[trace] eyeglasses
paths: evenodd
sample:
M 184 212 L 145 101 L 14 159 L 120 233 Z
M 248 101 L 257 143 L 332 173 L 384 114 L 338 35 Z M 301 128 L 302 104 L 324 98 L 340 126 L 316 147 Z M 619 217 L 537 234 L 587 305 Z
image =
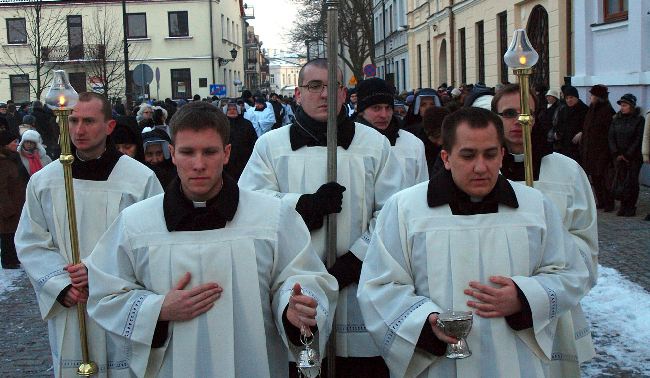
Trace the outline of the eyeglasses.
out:
M 327 87 L 327 84 L 319 80 L 311 80 L 305 85 L 301 85 L 298 87 L 303 88 L 307 88 L 307 90 L 311 93 L 322 93 L 323 89 Z M 342 84 L 339 82 L 337 82 L 338 89 L 342 87 Z
M 521 113 L 516 110 L 512 108 L 508 108 L 499 113 L 496 113 L 500 116 L 504 118 L 518 118 Z

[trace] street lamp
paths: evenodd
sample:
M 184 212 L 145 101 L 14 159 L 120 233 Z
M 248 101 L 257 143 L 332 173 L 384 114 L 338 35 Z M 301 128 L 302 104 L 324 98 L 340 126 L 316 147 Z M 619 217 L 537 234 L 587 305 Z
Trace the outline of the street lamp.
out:
M 514 33 L 512 41 L 508 49 L 504 55 L 504 61 L 517 77 L 519 82 L 521 115 L 520 113 L 518 120 L 522 127 L 524 142 L 524 157 L 525 179 L 526 185 L 533 187 L 532 147 L 531 136 L 531 128 L 533 121 L 529 105 L 529 78 L 532 73 L 532 68 L 537 62 L 539 56 L 530 43 L 524 29 L 516 29 Z
M 61 152 L 59 160 L 63 167 L 65 191 L 72 258 L 74 264 L 80 263 L 80 258 L 73 183 L 71 166 L 75 158 L 71 152 L 68 118 L 79 99 L 78 94 L 70 84 L 66 73 L 62 70 L 55 70 L 51 87 L 45 97 L 45 104 L 51 108 L 57 117 L 60 130 L 60 142 Z M 82 356 L 82 360 L 76 373 L 81 376 L 91 376 L 97 374 L 98 368 L 94 361 L 90 361 L 85 320 L 86 310 L 84 303 L 77 303 L 77 310 Z
M 230 52 L 232 59 L 227 59 L 219 57 L 218 60 L 218 65 L 220 66 L 224 66 L 230 62 L 236 59 L 238 51 L 234 48 L 230 51 Z

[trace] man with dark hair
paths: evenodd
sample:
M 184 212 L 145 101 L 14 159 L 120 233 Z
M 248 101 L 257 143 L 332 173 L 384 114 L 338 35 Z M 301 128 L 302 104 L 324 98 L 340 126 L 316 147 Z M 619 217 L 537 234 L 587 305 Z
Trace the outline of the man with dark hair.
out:
M 501 119 L 490 111 L 478 108 L 463 108 L 445 118 L 442 131 L 443 147 L 441 154 L 445 169 L 429 181 L 404 190 L 390 198 L 379 217 L 361 274 L 358 296 L 367 326 L 376 341 L 384 346 L 384 355 L 393 376 L 456 376 L 461 377 L 548 376 L 553 342 L 557 334 L 565 331 L 556 327 L 556 319 L 576 304 L 585 293 L 588 273 L 583 260 L 573 251 L 574 245 L 565 230 L 553 204 L 537 190 L 507 180 L 498 173 L 503 156 L 504 136 Z M 458 340 L 445 334 L 437 322 L 439 312 L 472 310 L 474 323 L 466 340 L 473 356 L 465 360 L 443 358 L 447 344 L 456 344 Z
M 72 264 L 72 260 L 63 169 L 62 164 L 57 160 L 35 173 L 28 182 L 26 198 L 15 240 L 19 258 L 35 289 L 42 318 L 48 322 L 55 377 L 74 376 L 81 357 L 79 332 L 76 303 L 85 303 L 88 295 L 88 280 L 84 263 Z M 106 143 L 115 126 L 115 121 L 110 118 L 111 113 L 110 106 L 106 107 L 104 97 L 91 93 L 82 93 L 69 118 L 69 132 L 75 158 L 71 166 L 77 219 L 79 250 L 82 259 L 88 257 L 100 237 L 122 210 L 132 204 L 162 192 L 160 184 L 151 170 L 135 160 L 118 152 L 112 143 Z M 100 376 L 127 376 L 121 363 L 128 355 L 129 346 L 124 343 L 117 343 L 91 319 L 87 318 L 86 324 L 91 360 L 98 364 Z
M 193 102 L 179 109 L 171 121 L 172 139 L 171 154 L 179 175 L 165 193 L 130 207 L 122 213 L 101 239 L 87 262 L 92 289 L 88 308 L 90 316 L 109 331 L 134 344 L 127 364 L 134 376 L 184 376 L 188 374 L 205 377 L 287 377 L 288 353 L 298 354 L 301 331 L 309 333 L 308 327 L 318 328 L 316 344 L 324 345 L 331 328 L 332 317 L 327 315 L 336 303 L 336 284 L 312 249 L 308 230 L 295 210 L 268 196 L 240 189 L 235 181 L 222 171 L 230 156 L 229 122 L 221 111 L 206 102 Z
M 555 206 L 561 217 L 564 225 L 576 247 L 573 251 L 583 260 L 589 271 L 587 281 L 589 289 L 596 284 L 598 264 L 598 246 L 597 213 L 592 190 L 586 174 L 577 162 L 559 153 L 553 153 L 546 140 L 547 132 L 533 122 L 532 133 L 532 155 L 534 187 L 547 196 Z M 576 356 L 576 359 L 555 359 L 552 363 L 552 376 L 580 376 L 580 363 L 590 360 L 595 354 L 588 323 L 579 304 L 558 319 L 558 327 L 569 331 L 559 335 L 553 346 L 554 355 Z M 492 110 L 501 116 L 504 126 L 507 150 L 503 161 L 502 174 L 510 180 L 523 182 L 525 178 L 524 169 L 524 145 L 522 128 L 518 120 L 520 110 L 520 88 L 518 84 L 510 84 L 497 91 L 492 103 Z M 529 101 L 531 114 L 535 114 L 536 102 L 531 92 Z
M 388 372 L 380 355 L 380 349 L 373 342 L 365 327 L 355 295 L 359 275 L 375 220 L 385 201 L 401 188 L 401 171 L 398 161 L 391 152 L 389 140 L 370 127 L 355 123 L 348 118 L 344 102 L 346 95 L 344 87 L 337 84 L 337 145 L 338 165 L 336 182 L 327 182 L 327 150 L 328 78 L 327 59 L 315 59 L 302 66 L 299 75 L 299 85 L 294 93 L 298 106 L 294 124 L 271 131 L 258 139 L 251 157 L 239 181 L 242 187 L 266 193 L 281 200 L 297 210 L 311 231 L 313 245 L 320 258 L 325 260 L 325 230 L 323 225 L 327 215 L 337 213 L 337 259 L 330 271 L 338 281 L 340 293 L 336 316 L 337 375 L 355 377 L 387 377 Z M 338 79 L 343 79 L 339 70 Z

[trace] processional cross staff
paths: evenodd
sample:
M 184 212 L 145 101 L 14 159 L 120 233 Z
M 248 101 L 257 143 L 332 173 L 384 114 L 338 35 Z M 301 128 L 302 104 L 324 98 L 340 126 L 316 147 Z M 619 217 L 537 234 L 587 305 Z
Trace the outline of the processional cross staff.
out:
M 533 187 L 533 183 L 534 179 L 533 174 L 532 153 L 531 130 L 533 122 L 533 117 L 530 113 L 529 100 L 529 78 L 532 73 L 532 68 L 537 62 L 539 57 L 528 39 L 525 29 L 516 29 L 514 33 L 510 46 L 504 56 L 504 60 L 507 66 L 512 68 L 519 81 L 520 101 L 520 108 L 521 112 L 518 118 L 519 123 L 522 125 L 524 141 L 524 158 L 525 180 L 527 186 Z
M 73 265 L 81 262 L 80 258 L 73 183 L 71 166 L 75 158 L 71 152 L 68 118 L 77 102 L 79 97 L 77 93 L 70 84 L 65 71 L 61 70 L 55 70 L 52 84 L 45 98 L 45 102 L 53 111 L 58 120 L 60 135 L 59 141 L 61 150 L 59 160 L 63 167 L 69 232 Z M 80 338 L 82 354 L 82 361 L 77 370 L 77 374 L 81 376 L 91 376 L 97 374 L 98 370 L 96 363 L 90 360 L 85 321 L 86 307 L 84 303 L 77 303 L 77 315 L 80 332 Z

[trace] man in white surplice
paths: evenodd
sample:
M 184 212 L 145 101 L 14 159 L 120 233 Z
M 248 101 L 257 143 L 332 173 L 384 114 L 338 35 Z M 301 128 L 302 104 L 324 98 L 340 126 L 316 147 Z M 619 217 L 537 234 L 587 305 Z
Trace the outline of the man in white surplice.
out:
M 151 198 L 125 210 L 101 239 L 87 262 L 91 290 L 88 306 L 90 316 L 109 332 L 131 341 L 129 368 L 135 376 L 256 377 L 287 377 L 289 347 L 295 356 L 299 349 L 301 327 L 317 327 L 315 347 L 323 350 L 330 330 L 337 297 L 336 282 L 311 248 L 309 232 L 295 210 L 268 196 L 240 189 L 232 178 L 222 173 L 230 155 L 229 122 L 221 110 L 202 102 L 194 102 L 181 108 L 171 121 L 173 144 L 170 149 L 178 175 L 165 194 Z
M 443 123 L 443 148 L 441 156 L 446 169 L 433 176 L 429 183 L 423 183 L 398 193 L 387 202 L 379 217 L 361 274 L 358 296 L 366 323 L 395 377 L 497 377 L 516 376 L 539 377 L 549 376 L 552 347 L 557 331 L 557 320 L 578 302 L 587 290 L 589 273 L 584 261 L 573 249 L 575 245 L 564 228 L 554 205 L 537 190 L 507 180 L 498 174 L 504 152 L 503 126 L 499 117 L 490 111 L 477 108 L 464 108 L 448 116 Z M 474 312 L 474 325 L 467 339 L 473 356 L 459 360 L 444 358 L 446 343 L 455 342 L 436 326 L 437 314 L 448 309 Z
M 559 153 L 553 153 L 546 139 L 547 131 L 532 127 L 532 154 L 534 187 L 546 195 L 555 205 L 576 246 L 575 250 L 585 262 L 589 270 L 589 287 L 596 285 L 598 262 L 598 245 L 597 212 L 593 193 L 588 178 L 579 164 L 572 159 Z M 590 360 L 595 354 L 589 324 L 580 305 L 578 304 L 558 320 L 558 328 L 563 330 L 554 341 L 552 357 L 553 361 L 552 367 L 554 375 L 566 377 L 580 377 L 580 363 Z M 520 91 L 518 83 L 503 86 L 495 95 L 492 101 L 492 111 L 500 115 L 503 122 L 507 151 L 503 161 L 502 174 L 507 178 L 514 181 L 524 181 L 522 128 L 518 121 L 520 110 Z M 535 97 L 531 94 L 529 102 L 531 108 L 530 112 L 534 115 L 536 106 Z
M 337 213 L 337 259 L 330 271 L 338 281 L 340 290 L 335 322 L 337 359 L 337 374 L 345 373 L 352 377 L 371 376 L 375 378 L 388 375 L 388 371 L 365 327 L 356 297 L 357 282 L 376 217 L 387 199 L 401 188 L 401 170 L 386 138 L 370 127 L 354 122 L 348 118 L 344 105 L 345 89 L 339 84 L 337 95 L 337 108 L 339 112 L 337 123 L 337 182 L 327 182 L 327 138 L 328 78 L 327 59 L 314 59 L 301 68 L 295 96 L 299 106 L 296 110 L 294 124 L 268 132 L 258 140 L 239 181 L 240 187 L 261 192 L 280 199 L 298 211 L 311 231 L 312 244 L 323 261 L 326 255 L 324 218 L 328 214 Z M 339 70 L 339 81 L 343 75 Z
M 15 239 L 19 258 L 35 289 L 41 315 L 48 323 L 49 336 L 55 377 L 77 377 L 76 372 L 82 358 L 76 304 L 85 302 L 88 294 L 87 275 L 83 263 L 73 265 L 68 224 L 63 168 L 58 159 L 32 176 L 27 188 L 26 200 Z M 70 137 L 76 154 L 72 167 L 80 254 L 82 259 L 88 256 L 101 236 L 122 210 L 132 204 L 162 192 L 162 188 L 154 173 L 142 164 L 131 158 L 118 152 L 112 143 L 107 143 L 107 137 L 116 125 L 111 116 L 111 105 L 104 97 L 93 93 L 82 93 L 69 118 Z M 129 376 L 126 362 L 125 345 L 116 344 L 92 319 L 87 317 L 86 326 L 91 360 L 99 366 L 99 376 Z
M 358 95 L 357 114 L 355 121 L 362 123 L 374 128 L 388 139 L 391 145 L 391 149 L 401 167 L 403 180 L 402 187 L 407 188 L 429 179 L 424 143 L 420 139 L 411 133 L 400 128 L 398 120 L 393 114 L 394 98 L 394 89 L 385 80 L 378 78 L 371 78 L 362 81 L 358 86 Z

